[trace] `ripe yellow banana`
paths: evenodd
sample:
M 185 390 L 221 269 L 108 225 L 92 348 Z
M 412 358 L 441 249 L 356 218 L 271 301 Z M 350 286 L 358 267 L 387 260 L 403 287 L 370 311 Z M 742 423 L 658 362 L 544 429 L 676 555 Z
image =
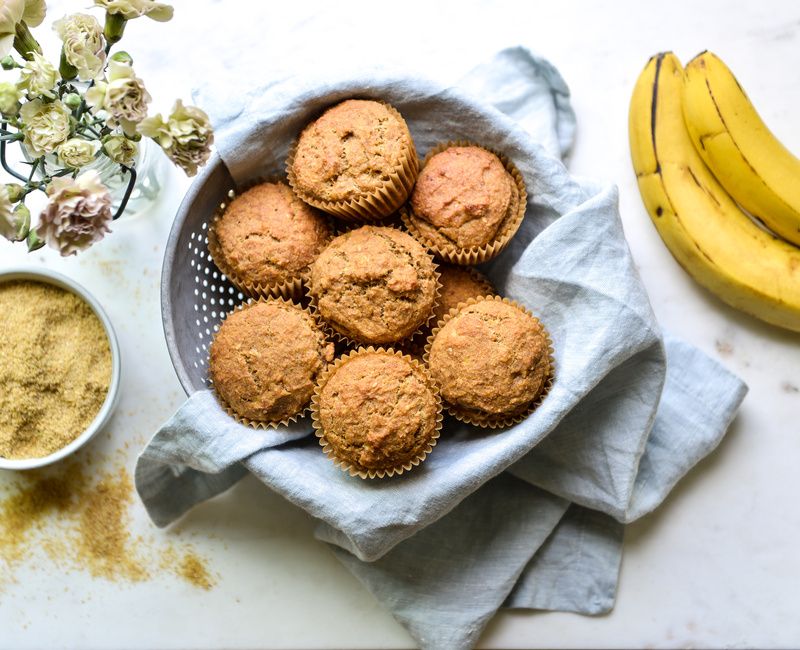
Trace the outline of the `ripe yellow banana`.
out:
M 698 152 L 722 185 L 737 202 L 776 233 L 793 243 L 800 244 L 800 160 L 781 144 L 764 123 L 729 68 L 716 55 L 704 51 L 687 64 L 685 71 L 684 115 L 687 127 Z
M 680 265 L 698 282 L 732 306 L 773 324 L 800 332 L 800 250 L 762 230 L 742 211 L 719 184 L 696 151 L 684 124 L 682 108 L 684 77 L 680 61 L 671 53 L 661 53 L 650 60 L 636 83 L 630 105 L 629 130 L 632 159 L 644 203 L 661 237 Z

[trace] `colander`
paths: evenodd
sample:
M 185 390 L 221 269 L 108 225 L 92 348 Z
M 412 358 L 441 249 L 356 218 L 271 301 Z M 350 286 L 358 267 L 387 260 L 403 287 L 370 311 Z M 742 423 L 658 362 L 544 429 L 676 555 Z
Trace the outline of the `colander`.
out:
M 191 186 L 179 209 L 168 239 L 162 273 L 161 290 L 162 317 L 167 345 L 172 362 L 184 390 L 189 395 L 208 386 L 207 363 L 209 345 L 225 314 L 246 299 L 215 266 L 208 251 L 207 228 L 220 204 L 229 198 L 228 194 L 234 187 L 233 179 L 219 156 L 215 153 Z
M 333 85 L 330 81 L 304 80 L 303 90 L 251 98 L 252 105 L 239 118 L 251 123 L 252 132 L 233 157 L 243 177 L 269 177 L 282 173 L 290 143 L 307 123 L 319 116 L 325 108 L 350 97 L 377 98 L 396 106 L 406 119 L 419 152 L 425 152 L 444 141 L 469 140 L 499 149 L 515 162 L 528 183 L 535 182 L 530 135 L 511 119 L 494 108 L 483 104 L 453 88 L 443 89 L 427 82 L 390 76 L 365 86 L 362 80 L 345 80 Z M 168 349 L 180 382 L 188 395 L 208 387 L 207 362 L 209 345 L 224 316 L 245 299 L 213 263 L 207 247 L 207 229 L 221 203 L 226 202 L 236 184 L 219 154 L 214 154 L 191 186 L 178 211 L 167 243 L 161 285 L 162 315 Z M 537 219 L 528 225 L 526 238 L 517 236 L 503 255 L 490 264 L 510 265 L 522 252 L 529 240 L 557 216 L 551 205 L 537 205 Z M 529 210 L 536 201 L 536 187 L 529 187 Z M 277 101 L 288 105 L 272 105 Z

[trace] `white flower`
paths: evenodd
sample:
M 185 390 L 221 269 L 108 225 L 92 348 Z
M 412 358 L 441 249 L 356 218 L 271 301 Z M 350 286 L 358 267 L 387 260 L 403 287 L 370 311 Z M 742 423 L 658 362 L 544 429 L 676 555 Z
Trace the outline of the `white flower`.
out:
M 98 141 L 90 141 L 79 138 L 72 138 L 67 140 L 56 148 L 59 159 L 64 166 L 69 168 L 78 169 L 92 162 L 99 147 Z
M 32 157 L 39 157 L 43 155 L 52 153 L 58 146 L 68 138 L 70 131 L 70 110 L 60 101 L 45 103 L 39 98 L 24 104 L 20 110 L 20 115 L 23 125 L 24 145 Z
M 136 124 L 147 116 L 147 105 L 152 100 L 141 79 L 136 77 L 131 66 L 112 60 L 109 65 L 108 77 L 106 81 L 99 81 L 91 88 L 86 91 L 85 96 L 87 102 L 95 113 L 102 110 L 106 111 L 109 116 L 108 125 L 113 126 L 119 124 L 127 135 L 133 135 L 136 131 Z
M 121 14 L 127 21 L 144 15 L 156 21 L 164 22 L 169 21 L 173 15 L 173 9 L 170 5 L 152 0 L 95 0 L 95 6 L 101 7 L 111 14 Z
M 157 141 L 170 159 L 190 176 L 195 175 L 198 168 L 206 162 L 210 154 L 210 148 L 214 140 L 213 131 L 206 113 L 200 109 L 192 106 L 184 106 L 181 100 L 177 100 L 167 121 L 160 114 L 143 120 L 139 126 L 140 133 Z
M 136 143 L 122 135 L 112 135 L 103 140 L 103 149 L 107 156 L 114 162 L 130 167 L 135 163 L 135 159 L 138 149 Z
M 53 27 L 63 42 L 63 53 L 66 61 L 78 71 L 78 78 L 82 80 L 92 80 L 102 72 L 106 57 L 104 40 L 102 34 L 102 28 L 98 21 L 92 16 L 84 14 L 74 14 L 54 22 Z
M 103 238 L 106 233 L 110 232 L 109 225 L 112 218 L 111 198 L 107 189 L 100 181 L 98 173 L 93 170 L 82 174 L 75 179 L 68 177 L 55 178 L 48 187 L 49 202 L 40 214 L 37 235 L 63 256 L 71 255 L 87 248 Z
M 12 50 L 17 24 L 24 20 L 27 25 L 35 27 L 41 24 L 44 19 L 46 10 L 45 0 L 0 0 L 0 57 L 4 57 Z
M 61 77 L 57 69 L 40 54 L 36 52 L 31 52 L 32 58 L 26 61 L 21 73 L 17 86 L 21 89 L 26 90 L 29 100 L 39 96 L 54 99 L 56 96 L 55 91 L 55 87 Z
M 20 100 L 22 99 L 23 93 L 18 89 L 16 85 L 9 82 L 0 82 L 0 113 L 6 116 L 13 116 L 18 113 L 20 106 Z

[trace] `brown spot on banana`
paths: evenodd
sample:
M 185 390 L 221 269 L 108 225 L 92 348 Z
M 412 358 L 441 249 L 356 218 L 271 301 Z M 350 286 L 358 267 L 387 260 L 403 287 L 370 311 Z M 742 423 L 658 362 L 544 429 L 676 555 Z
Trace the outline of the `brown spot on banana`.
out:
M 661 172 L 660 160 L 659 160 L 656 142 L 656 117 L 658 93 L 658 87 L 662 64 L 664 58 L 667 53 L 662 52 L 657 55 L 656 64 L 656 68 L 654 76 L 651 104 L 651 113 L 650 128 L 652 145 L 654 158 L 656 161 L 656 168 L 655 173 L 660 174 Z
M 712 266 L 716 266 L 715 262 L 714 261 L 697 243 L 697 242 L 692 241 L 695 247 L 700 253 Z

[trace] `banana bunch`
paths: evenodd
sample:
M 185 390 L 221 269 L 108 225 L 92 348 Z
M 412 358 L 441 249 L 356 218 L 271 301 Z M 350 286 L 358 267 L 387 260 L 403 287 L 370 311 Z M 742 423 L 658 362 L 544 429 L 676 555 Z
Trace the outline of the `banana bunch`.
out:
M 644 203 L 662 239 L 678 262 L 697 282 L 734 307 L 770 323 L 800 332 L 800 249 L 789 242 L 800 242 L 800 162 L 785 149 L 765 126 L 727 67 L 716 56 L 705 52 L 689 62 L 685 71 L 675 54 L 663 52 L 651 58 L 636 83 L 630 105 L 629 132 L 633 164 Z M 743 208 L 786 239 L 779 238 L 757 223 Z

